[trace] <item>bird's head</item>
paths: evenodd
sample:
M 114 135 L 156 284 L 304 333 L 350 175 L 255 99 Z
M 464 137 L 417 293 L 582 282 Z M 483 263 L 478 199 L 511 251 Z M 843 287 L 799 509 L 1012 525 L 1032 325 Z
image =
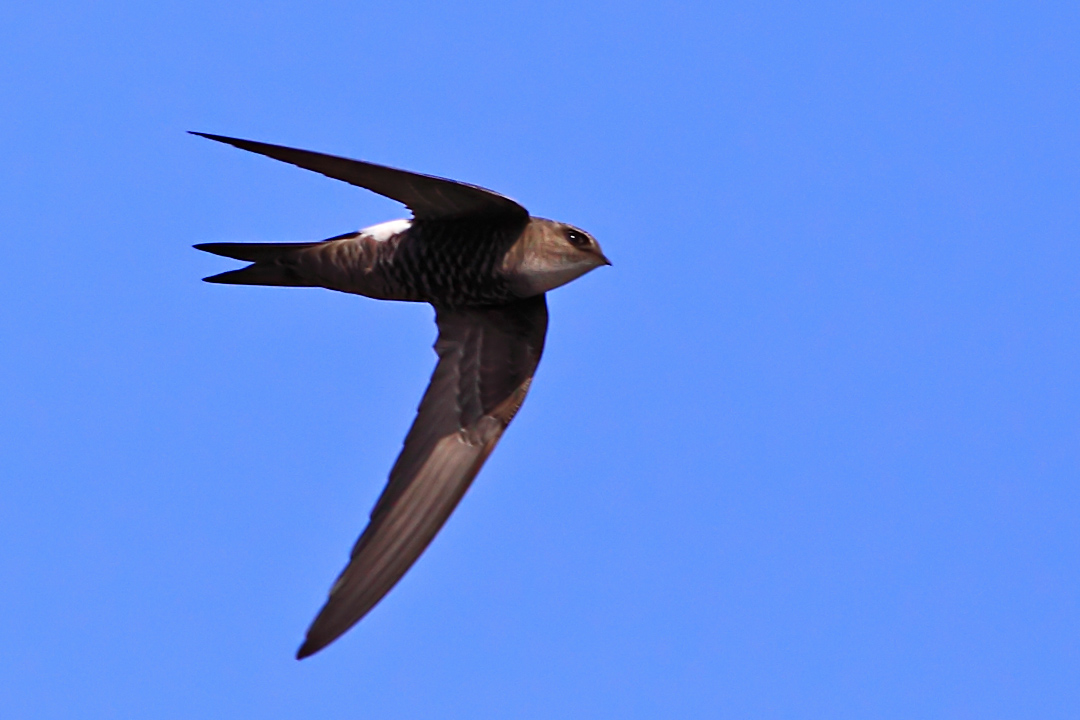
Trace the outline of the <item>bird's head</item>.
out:
M 503 270 L 519 288 L 519 294 L 524 296 L 542 293 L 565 284 L 600 266 L 611 265 L 593 236 L 581 229 L 564 223 L 533 217 L 517 243 L 511 248 L 503 262 Z

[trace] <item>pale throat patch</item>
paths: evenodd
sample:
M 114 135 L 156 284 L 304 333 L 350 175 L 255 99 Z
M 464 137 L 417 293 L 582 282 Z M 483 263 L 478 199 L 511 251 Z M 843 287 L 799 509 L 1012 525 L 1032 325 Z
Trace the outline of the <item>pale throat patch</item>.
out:
M 378 242 L 383 242 L 411 227 L 412 221 L 408 219 L 400 219 L 382 223 L 361 229 L 359 233 L 364 236 L 369 237 Z
M 597 267 L 597 263 L 586 260 L 571 259 L 562 257 L 551 258 L 533 257 L 527 257 L 519 268 L 518 272 L 531 291 L 535 293 L 546 292 L 565 284 L 581 276 Z

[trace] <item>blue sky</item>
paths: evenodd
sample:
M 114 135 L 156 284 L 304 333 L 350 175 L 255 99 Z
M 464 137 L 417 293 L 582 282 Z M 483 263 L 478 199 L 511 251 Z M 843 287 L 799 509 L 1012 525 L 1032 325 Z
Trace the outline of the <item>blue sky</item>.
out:
M 0 288 L 0 611 L 0 714 L 28 718 L 562 718 L 1075 718 L 1080 710 L 1080 350 L 1078 274 L 1080 267 L 1080 7 L 1064 3 L 191 2 L 9 3 L 0 8 L 0 223 L 6 264 Z M 292 656 L 380 491 L 434 363 L 432 310 L 313 290 L 207 286 L 198 279 L 235 265 L 190 249 L 198 241 L 312 241 L 404 215 L 394 203 L 322 177 L 183 134 L 192 129 L 332 152 L 485 185 L 518 199 L 532 211 L 589 229 L 615 264 L 553 293 L 547 349 L 529 400 L 445 530 L 400 585 L 352 633 L 300 664 Z

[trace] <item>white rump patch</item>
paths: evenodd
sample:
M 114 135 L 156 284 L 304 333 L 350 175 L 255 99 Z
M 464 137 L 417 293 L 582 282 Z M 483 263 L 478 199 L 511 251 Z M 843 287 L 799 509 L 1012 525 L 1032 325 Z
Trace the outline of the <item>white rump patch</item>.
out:
M 412 221 L 408 219 L 399 219 L 371 226 L 360 230 L 360 234 L 371 238 L 378 242 L 382 242 L 406 230 L 411 227 Z

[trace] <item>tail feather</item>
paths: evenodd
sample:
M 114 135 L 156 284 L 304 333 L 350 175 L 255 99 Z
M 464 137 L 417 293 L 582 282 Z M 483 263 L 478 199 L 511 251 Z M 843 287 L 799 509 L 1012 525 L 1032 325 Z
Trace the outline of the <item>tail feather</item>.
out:
M 296 266 L 297 257 L 301 251 L 327 242 L 355 237 L 360 233 L 352 232 L 317 242 L 289 243 L 207 243 L 195 245 L 195 249 L 221 256 L 253 263 L 247 267 L 204 278 L 206 282 L 221 284 L 292 286 L 308 287 L 316 285 L 302 276 Z
M 313 283 L 302 278 L 294 267 L 274 263 L 256 263 L 240 269 L 226 272 L 204 278 L 205 282 L 217 284 L 282 286 L 303 287 L 313 287 Z
M 305 243 L 208 243 L 193 245 L 195 249 L 224 257 L 251 262 L 273 261 L 296 250 L 301 250 L 319 244 L 314 242 Z

